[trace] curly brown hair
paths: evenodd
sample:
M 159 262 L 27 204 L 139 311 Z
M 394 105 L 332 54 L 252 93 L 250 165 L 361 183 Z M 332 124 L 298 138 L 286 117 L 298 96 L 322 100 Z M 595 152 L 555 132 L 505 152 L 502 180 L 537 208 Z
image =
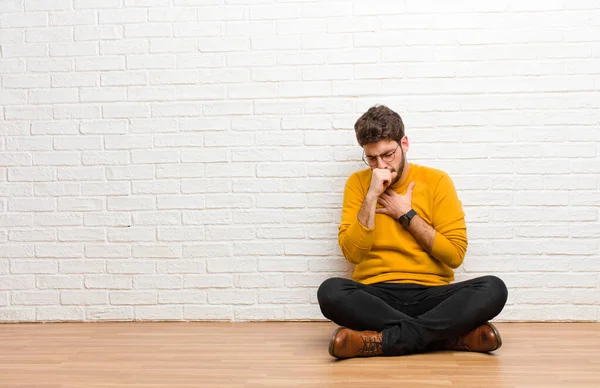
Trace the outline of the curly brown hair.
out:
M 372 107 L 357 120 L 354 127 L 357 140 L 360 146 L 376 142 L 383 139 L 395 140 L 400 144 L 401 140 L 404 136 L 404 125 L 399 114 L 384 105 L 376 105 Z

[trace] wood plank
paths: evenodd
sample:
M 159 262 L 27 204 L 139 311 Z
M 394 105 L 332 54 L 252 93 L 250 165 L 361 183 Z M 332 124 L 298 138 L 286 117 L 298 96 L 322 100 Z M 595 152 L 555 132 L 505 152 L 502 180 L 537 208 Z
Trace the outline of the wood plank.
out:
M 349 387 L 385 387 L 389 386 L 422 387 L 600 387 L 600 323 L 497 323 L 503 339 L 503 347 L 491 355 L 465 352 L 439 352 L 406 356 L 353 359 L 338 361 L 328 356 L 327 347 L 330 336 L 336 326 L 330 323 L 309 322 L 204 323 L 194 322 L 114 323 L 0 324 L 0 387 L 33 387 L 56 388 L 87 387 L 182 387 Z

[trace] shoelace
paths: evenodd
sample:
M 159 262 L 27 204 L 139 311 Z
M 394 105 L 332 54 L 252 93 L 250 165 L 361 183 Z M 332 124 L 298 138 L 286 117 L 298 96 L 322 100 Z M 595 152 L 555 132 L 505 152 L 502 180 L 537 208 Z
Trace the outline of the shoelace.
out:
M 381 352 L 382 348 L 382 344 L 377 339 L 377 337 L 371 336 L 367 336 L 363 337 L 363 348 L 361 349 L 361 353 L 366 354 Z

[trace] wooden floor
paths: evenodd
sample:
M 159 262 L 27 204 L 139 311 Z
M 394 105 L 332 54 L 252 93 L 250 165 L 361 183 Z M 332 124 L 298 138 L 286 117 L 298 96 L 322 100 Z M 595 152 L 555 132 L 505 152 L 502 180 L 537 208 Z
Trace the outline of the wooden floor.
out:
M 172 323 L 94 323 L 8 324 L 0 325 L 0 387 L 87 387 L 157 387 L 165 388 L 192 387 L 196 388 L 227 387 L 442 387 L 600 387 L 600 323 L 586 323 L 496 324 L 503 337 L 503 347 L 491 355 L 463 352 L 443 352 L 397 357 L 364 358 L 336 361 L 327 354 L 327 344 L 335 326 L 330 323 Z

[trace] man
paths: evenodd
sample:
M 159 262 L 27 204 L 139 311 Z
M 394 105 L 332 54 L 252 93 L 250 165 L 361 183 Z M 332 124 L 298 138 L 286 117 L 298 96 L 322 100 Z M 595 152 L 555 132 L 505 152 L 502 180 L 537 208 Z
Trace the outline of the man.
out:
M 339 244 L 346 259 L 355 265 L 353 279 L 333 278 L 326 280 L 318 289 L 318 299 L 323 315 L 341 326 L 333 333 L 328 352 L 337 359 L 361 356 L 400 355 L 441 349 L 491 352 L 501 347 L 501 338 L 496 328 L 487 322 L 500 313 L 507 301 L 507 289 L 502 280 L 492 275 L 452 284 L 455 269 L 463 262 L 467 246 L 466 228 L 463 211 L 452 181 L 445 172 L 407 162 L 409 144 L 400 115 L 385 106 L 373 106 L 355 124 L 356 137 L 364 152 L 363 159 L 370 168 L 353 173 L 346 182 L 339 234 Z

